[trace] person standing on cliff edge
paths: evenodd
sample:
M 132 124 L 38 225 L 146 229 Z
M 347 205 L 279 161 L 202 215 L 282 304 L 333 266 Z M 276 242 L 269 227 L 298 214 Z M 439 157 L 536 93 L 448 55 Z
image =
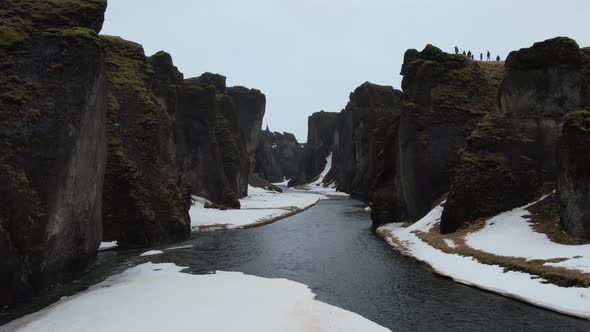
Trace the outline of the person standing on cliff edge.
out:
M 457 46 L 455 46 L 454 49 L 456 55 L 459 54 L 459 50 Z
M 501 61 L 501 59 L 499 55 L 496 57 L 496 61 L 499 62 Z
M 488 61 L 492 60 L 490 58 L 491 56 L 489 51 L 487 51 L 487 61 Z
M 480 61 L 483 61 L 483 53 L 480 53 Z

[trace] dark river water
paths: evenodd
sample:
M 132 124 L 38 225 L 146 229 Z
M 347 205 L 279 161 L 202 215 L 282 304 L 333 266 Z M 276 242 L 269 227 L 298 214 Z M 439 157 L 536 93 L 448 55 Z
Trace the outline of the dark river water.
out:
M 252 229 L 195 233 L 190 240 L 173 246 L 195 245 L 189 249 L 171 250 L 159 256 L 137 257 L 142 251 L 102 252 L 97 262 L 80 280 L 64 286 L 41 298 L 29 299 L 22 305 L 1 309 L 0 324 L 44 306 L 64 295 L 70 295 L 127 268 L 147 261 L 160 262 L 172 262 L 180 266 L 188 266 L 190 272 L 198 274 L 217 270 L 238 271 L 262 277 L 285 278 L 307 284 L 318 296 L 318 300 L 355 312 L 394 331 L 590 331 L 590 322 L 545 310 L 517 301 L 456 283 L 433 274 L 426 266 L 397 253 L 383 241 L 371 233 L 369 216 L 358 202 L 343 197 L 320 202 L 314 207 L 302 213 L 267 226 Z

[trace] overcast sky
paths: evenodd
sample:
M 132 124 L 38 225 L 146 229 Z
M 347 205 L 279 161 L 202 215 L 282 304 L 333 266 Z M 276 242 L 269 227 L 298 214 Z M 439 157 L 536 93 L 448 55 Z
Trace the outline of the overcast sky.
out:
M 429 42 L 450 53 L 455 45 L 478 54 L 489 49 L 494 57 L 498 54 L 504 59 L 509 51 L 530 46 L 534 42 L 561 35 L 575 38 L 581 46 L 590 46 L 590 0 L 503 0 L 487 1 L 465 0 L 179 0 L 110 0 L 102 33 L 119 36 L 143 44 L 147 55 L 163 50 L 171 53 L 175 63 L 188 79 L 207 71 L 226 75 L 228 86 L 241 85 L 262 90 L 268 99 L 264 125 L 268 124 L 272 130 L 292 132 L 302 141 L 306 140 L 308 115 L 319 110 L 338 112 L 347 104 L 349 93 L 366 81 L 400 88 L 401 78 L 399 74 L 405 50 L 412 48 L 423 49 Z

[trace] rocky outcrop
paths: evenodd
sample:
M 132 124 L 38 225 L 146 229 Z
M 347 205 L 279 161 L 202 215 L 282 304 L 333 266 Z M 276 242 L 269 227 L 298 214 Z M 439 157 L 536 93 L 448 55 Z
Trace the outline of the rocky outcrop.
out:
M 462 156 L 441 220 L 442 233 L 453 232 L 465 224 L 483 217 L 489 217 L 532 201 L 544 191 L 550 190 L 556 179 L 556 148 L 561 116 L 581 106 L 585 83 L 588 79 L 584 53 L 573 40 L 566 38 L 557 38 L 534 44 L 531 48 L 512 52 L 506 60 L 506 73 L 499 91 L 500 114 L 486 117 L 470 135 L 466 149 Z
M 442 196 L 449 191 L 454 169 L 459 163 L 459 150 L 465 147 L 467 137 L 479 120 L 486 114 L 496 111 L 496 90 L 503 70 L 495 64 L 472 61 L 463 56 L 446 54 L 436 47 L 429 45 L 421 52 L 409 49 L 405 55 L 402 70 L 403 105 L 399 128 L 399 165 L 398 174 L 400 181 L 398 188 L 409 221 L 416 221 L 425 215 Z
M 534 153 L 535 159 L 540 162 L 546 181 L 555 181 L 556 164 L 555 153 L 561 118 L 567 113 L 589 104 L 584 102 L 590 80 L 590 58 L 587 53 L 580 49 L 576 42 L 571 39 L 563 37 L 559 37 L 534 44 L 532 47 L 511 52 L 506 61 L 506 74 L 499 93 L 500 110 L 516 128 L 529 138 L 537 142 Z
M 190 203 L 189 193 L 178 188 L 176 172 L 170 140 L 172 136 L 172 122 L 166 110 L 160 106 L 151 88 L 153 78 L 153 71 L 140 45 L 115 37 L 101 36 L 107 55 L 107 77 L 109 82 L 108 141 L 109 150 L 103 197 L 104 241 L 118 241 L 119 246 L 128 247 L 143 247 L 166 241 L 186 239 L 190 233 L 190 220 L 188 214 Z
M 174 138 L 179 176 L 182 183 L 190 187 L 192 194 L 204 197 L 222 206 L 233 208 L 240 208 L 239 198 L 247 195 L 248 183 L 258 145 L 262 120 L 265 110 L 265 96 L 258 90 L 239 87 L 226 88 L 225 77 L 216 74 L 206 73 L 199 77 L 187 79 L 177 83 L 176 90 L 175 133 Z
M 349 193 L 356 197 L 370 201 L 376 187 L 381 185 L 377 180 L 380 175 L 384 177 L 383 171 L 385 167 L 395 169 L 394 165 L 384 165 L 385 155 L 394 152 L 389 162 L 395 163 L 395 151 L 387 151 L 391 139 L 396 141 L 397 127 L 401 110 L 401 92 L 388 86 L 382 86 L 366 82 L 350 94 L 350 99 L 345 109 L 340 113 L 336 135 L 337 141 L 333 150 L 333 166 L 330 173 L 327 177 L 327 182 L 335 180 L 339 190 Z
M 101 207 L 102 185 L 106 159 L 106 141 L 107 83 L 104 75 L 105 57 L 97 33 L 101 28 L 107 1 L 36 1 L 4 0 L 0 9 L 0 19 L 4 23 L 0 33 L 0 171 L 0 294 L 0 305 L 10 303 L 17 297 L 38 291 L 55 282 L 62 281 L 70 273 L 81 269 L 94 258 L 101 239 Z
M 262 123 L 265 112 L 266 102 L 266 97 L 261 91 L 254 89 L 250 89 L 240 86 L 228 88 L 226 92 L 230 97 L 235 108 L 235 112 L 237 117 L 237 126 L 240 132 L 241 138 L 244 142 L 249 160 L 249 168 L 252 172 L 255 167 L 255 163 L 256 151 L 259 145 L 262 128 Z
M 254 173 L 260 177 L 271 182 L 280 182 L 293 179 L 299 174 L 299 167 L 302 162 L 304 148 L 302 144 L 298 142 L 295 136 L 290 133 L 285 133 L 271 132 L 267 126 L 266 130 L 262 131 L 256 153 Z
M 337 142 L 336 130 L 337 128 L 340 114 L 335 112 L 327 112 L 322 111 L 314 113 L 308 117 L 308 130 L 307 143 L 305 144 L 299 171 L 298 176 L 291 180 L 288 185 L 290 187 L 311 182 L 323 171 L 326 165 L 326 158 L 331 153 L 333 145 Z
M 563 122 L 563 132 L 559 139 L 558 154 L 558 174 L 557 178 L 561 223 L 566 232 L 580 239 L 590 240 L 590 111 L 576 111 L 566 115 Z

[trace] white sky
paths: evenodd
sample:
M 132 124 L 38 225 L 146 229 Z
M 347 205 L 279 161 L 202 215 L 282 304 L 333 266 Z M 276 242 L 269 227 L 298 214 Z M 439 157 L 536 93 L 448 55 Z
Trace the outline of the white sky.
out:
M 450 53 L 455 45 L 478 54 L 489 49 L 494 57 L 498 54 L 504 59 L 509 51 L 530 46 L 534 42 L 557 36 L 568 36 L 576 39 L 581 46 L 590 46 L 590 0 L 497 0 L 493 1 L 459 0 L 175 0 L 110 0 L 102 34 L 116 35 L 143 44 L 148 56 L 162 49 L 172 54 L 175 63 L 188 79 L 207 71 L 226 75 L 229 85 L 241 85 L 262 90 L 267 96 L 266 122 L 272 130 L 293 132 L 301 142 L 306 140 L 307 116 L 319 110 L 340 111 L 346 104 L 350 92 L 365 81 L 393 86 L 399 89 L 401 80 L 399 73 L 405 50 L 409 48 L 422 49 L 429 42 Z

